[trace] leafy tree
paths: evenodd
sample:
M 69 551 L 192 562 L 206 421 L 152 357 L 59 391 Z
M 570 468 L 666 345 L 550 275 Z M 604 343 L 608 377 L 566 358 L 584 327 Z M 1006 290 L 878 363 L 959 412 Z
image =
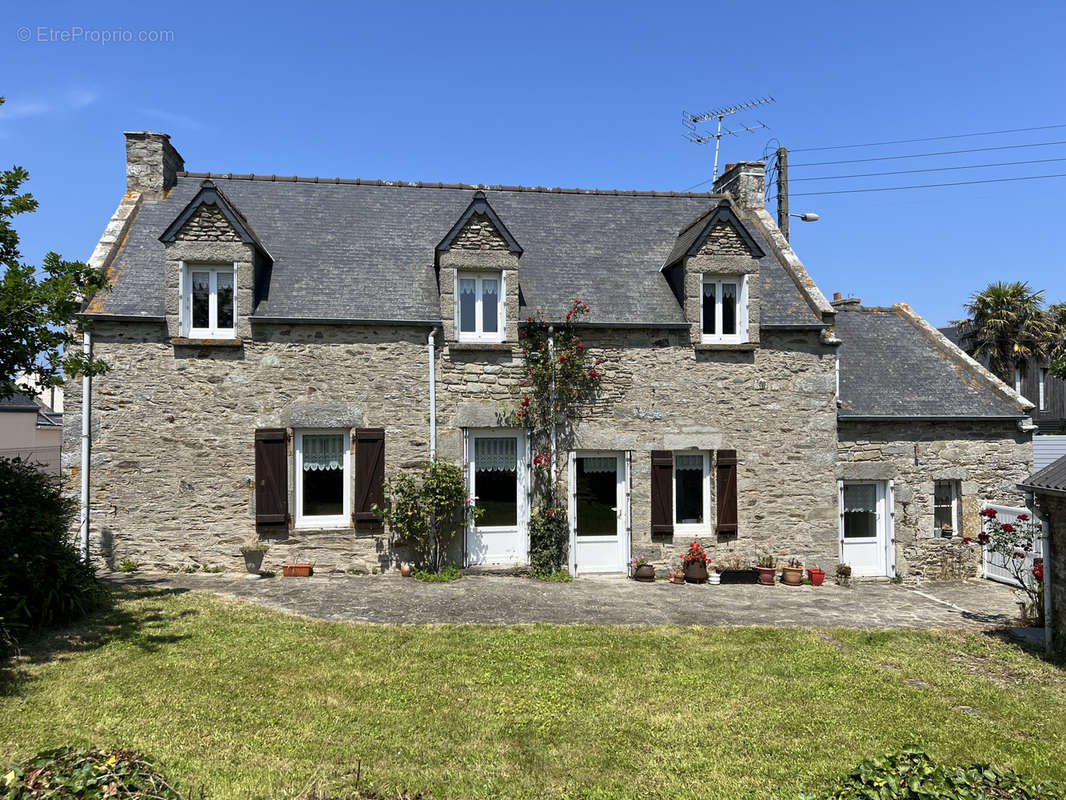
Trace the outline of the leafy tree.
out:
M 80 262 L 65 261 L 55 252 L 48 253 L 42 266 L 43 274 L 39 279 L 35 267 L 21 262 L 18 234 L 13 225 L 14 216 L 35 211 L 39 205 L 31 194 L 21 189 L 30 174 L 18 165 L 0 173 L 0 263 L 4 268 L 0 280 L 0 398 L 11 396 L 17 390 L 13 383 L 18 374 L 36 372 L 45 387 L 61 384 L 65 375 L 98 374 L 106 370 L 106 364 L 98 359 L 86 358 L 77 346 L 78 332 L 72 325 L 84 299 L 108 286 L 107 275 Z
M 1033 291 L 1026 282 L 996 282 L 974 295 L 964 307 L 968 315 L 967 319 L 955 321 L 963 347 L 970 355 L 978 359 L 987 359 L 990 370 L 1005 382 L 1012 383 L 1014 368 L 1029 359 L 1050 360 L 1059 356 L 1062 349 L 1063 328 L 1060 312 L 1052 312 L 1044 308 L 1044 294 L 1042 290 Z

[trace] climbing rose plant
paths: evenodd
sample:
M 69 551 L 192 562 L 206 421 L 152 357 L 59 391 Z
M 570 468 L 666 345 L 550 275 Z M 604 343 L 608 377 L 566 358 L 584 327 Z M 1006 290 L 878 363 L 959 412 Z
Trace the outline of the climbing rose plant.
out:
M 1042 559 L 1036 558 L 1030 567 L 1027 559 L 1032 554 L 1034 540 L 1042 535 L 1042 524 L 1036 522 L 1027 514 L 1019 514 L 1014 522 L 1001 522 L 995 509 L 987 508 L 980 512 L 982 519 L 982 532 L 976 537 L 976 542 L 998 556 L 1011 576 L 1020 584 L 1028 599 L 1028 606 L 1036 619 L 1043 619 L 1044 584 L 1044 567 Z M 969 543 L 974 540 L 967 536 L 962 542 Z

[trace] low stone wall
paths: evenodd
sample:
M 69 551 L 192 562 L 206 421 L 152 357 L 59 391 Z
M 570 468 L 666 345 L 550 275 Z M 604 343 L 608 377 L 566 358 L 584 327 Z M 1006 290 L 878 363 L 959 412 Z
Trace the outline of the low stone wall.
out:
M 918 576 L 932 580 L 977 576 L 980 566 L 980 549 L 962 543 L 963 537 L 976 537 L 982 529 L 978 512 L 982 501 L 1011 505 L 1024 505 L 1024 497 L 1016 484 L 1032 473 L 1032 433 L 1020 431 L 1016 423 L 1007 421 L 971 422 L 853 422 L 840 419 L 838 478 L 846 480 L 895 480 L 895 523 L 897 574 L 909 580 Z M 933 493 L 936 480 L 957 480 L 961 486 L 961 533 L 944 540 L 933 526 Z

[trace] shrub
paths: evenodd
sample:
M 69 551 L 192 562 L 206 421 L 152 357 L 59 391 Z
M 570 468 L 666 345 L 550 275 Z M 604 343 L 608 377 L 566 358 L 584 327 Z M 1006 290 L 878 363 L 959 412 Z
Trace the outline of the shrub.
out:
M 941 765 L 917 747 L 908 747 L 899 752 L 863 761 L 837 785 L 818 794 L 801 795 L 801 800 L 919 800 L 977 800 L 981 798 L 1009 797 L 1018 800 L 1043 800 L 1066 797 L 1066 784 L 1028 781 L 1015 773 L 980 764 L 966 767 Z
M 563 570 L 567 561 L 569 542 L 569 528 L 565 508 L 549 504 L 541 506 L 530 517 L 530 568 L 532 576 L 544 579 L 549 578 Z
M 88 800 L 92 798 L 157 798 L 161 800 L 182 800 L 182 796 L 155 770 L 152 764 L 132 752 L 120 750 L 114 751 L 69 748 L 42 752 L 13 766 L 0 776 L 0 798 L 7 800 L 28 800 L 32 798 L 67 798 L 71 800 Z
M 414 572 L 414 577 L 419 580 L 426 582 L 451 582 L 461 578 L 461 572 L 459 567 L 454 564 L 447 564 L 441 568 L 439 572 L 432 572 L 420 569 Z
M 106 595 L 91 566 L 82 562 L 68 532 L 77 512 L 75 502 L 62 496 L 58 479 L 19 460 L 0 459 L 0 555 L 0 617 L 10 629 L 16 630 L 68 622 L 101 605 Z

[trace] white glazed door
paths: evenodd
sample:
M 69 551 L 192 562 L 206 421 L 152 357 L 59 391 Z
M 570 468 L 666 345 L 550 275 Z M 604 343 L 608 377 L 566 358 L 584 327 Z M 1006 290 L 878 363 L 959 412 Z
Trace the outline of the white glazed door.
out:
M 489 564 L 510 565 L 528 563 L 528 469 L 525 434 L 511 430 L 498 431 L 472 431 L 468 438 L 468 481 L 475 506 L 481 510 L 480 518 L 468 527 L 466 538 L 466 565 Z
M 841 481 L 840 486 L 840 560 L 852 566 L 852 576 L 888 576 L 887 539 L 886 486 L 884 482 L 868 481 Z
M 626 517 L 626 462 L 623 454 L 616 452 L 576 452 L 569 456 L 569 514 L 571 530 L 571 566 L 576 574 L 586 573 L 625 572 L 628 553 Z

